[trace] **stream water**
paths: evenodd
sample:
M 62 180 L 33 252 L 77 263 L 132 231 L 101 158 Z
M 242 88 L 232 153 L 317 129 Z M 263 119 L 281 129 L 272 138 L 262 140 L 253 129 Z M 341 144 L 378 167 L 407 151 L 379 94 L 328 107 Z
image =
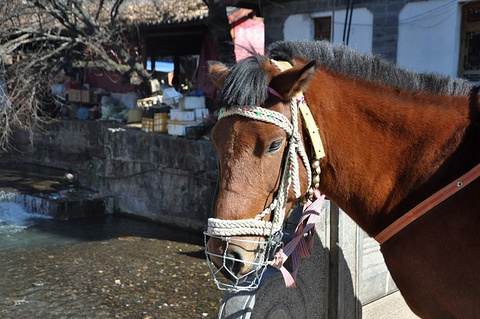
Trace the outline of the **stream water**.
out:
M 49 318 L 215 318 L 223 295 L 211 281 L 203 250 L 203 235 L 186 232 L 182 230 L 121 216 L 108 215 L 101 218 L 61 221 L 26 211 L 19 205 L 4 199 L 0 204 L 0 318 L 16 319 Z
M 26 212 L 18 203 L 8 202 L 0 202 L 0 251 L 10 251 L 27 250 L 58 243 L 55 235 L 42 232 L 37 230 L 35 226 L 39 224 L 51 222 L 51 218 L 47 216 L 43 215 Z M 65 243 L 69 241 L 69 238 L 65 238 Z

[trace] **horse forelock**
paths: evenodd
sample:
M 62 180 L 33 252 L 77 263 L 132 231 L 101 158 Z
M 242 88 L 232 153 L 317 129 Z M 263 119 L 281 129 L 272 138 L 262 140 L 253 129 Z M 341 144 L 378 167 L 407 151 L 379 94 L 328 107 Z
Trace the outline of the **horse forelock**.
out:
M 252 55 L 240 61 L 230 69 L 223 86 L 219 92 L 218 101 L 221 107 L 230 106 L 244 106 L 263 105 L 268 97 L 268 84 L 272 76 L 273 66 L 269 61 L 268 57 L 253 53 Z
M 314 60 L 321 66 L 326 69 L 356 78 L 374 82 L 381 83 L 387 86 L 413 93 L 422 92 L 427 92 L 435 94 L 446 94 L 454 96 L 468 95 L 474 85 L 470 82 L 463 79 L 429 73 L 419 73 L 404 69 L 384 59 L 377 55 L 360 53 L 346 46 L 337 44 L 332 44 L 326 41 L 313 41 L 296 40 L 292 41 L 281 41 L 271 44 L 268 48 L 269 55 L 272 59 L 290 61 L 295 59 Z

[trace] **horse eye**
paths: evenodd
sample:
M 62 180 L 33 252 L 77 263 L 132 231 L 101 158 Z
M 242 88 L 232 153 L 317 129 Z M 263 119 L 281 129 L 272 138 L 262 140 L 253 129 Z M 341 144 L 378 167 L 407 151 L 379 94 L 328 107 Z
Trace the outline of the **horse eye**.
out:
M 279 150 L 281 147 L 283 143 L 283 140 L 276 140 L 278 141 L 273 141 L 270 145 L 266 153 L 272 153 Z

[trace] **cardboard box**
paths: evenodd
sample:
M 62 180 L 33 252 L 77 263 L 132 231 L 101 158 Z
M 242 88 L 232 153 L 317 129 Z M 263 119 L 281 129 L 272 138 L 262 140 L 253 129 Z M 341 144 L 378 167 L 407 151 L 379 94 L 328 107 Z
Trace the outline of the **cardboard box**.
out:
M 142 110 L 137 108 L 138 109 L 133 109 L 128 111 L 127 114 L 127 123 L 141 123 L 142 121 Z
M 67 92 L 68 97 L 68 101 L 73 102 L 81 102 L 82 100 L 82 94 L 80 89 L 68 89 Z
M 185 136 L 186 134 L 186 128 L 188 127 L 195 126 L 198 124 L 194 121 L 175 121 L 169 120 L 167 125 L 168 133 L 168 134 L 176 136 Z
M 209 110 L 206 108 L 198 108 L 200 109 L 195 109 L 195 118 L 197 122 L 197 123 L 201 123 L 206 119 L 208 118 L 209 114 Z
M 194 109 L 205 108 L 205 97 L 203 96 L 186 96 L 179 99 L 179 108 L 182 110 L 189 110 Z
M 81 90 L 81 102 L 88 103 L 90 103 L 92 100 L 92 95 L 90 90 Z
M 90 90 L 76 89 L 71 89 L 67 90 L 68 100 L 68 101 L 73 102 L 79 102 L 88 103 L 92 102 L 92 93 Z
M 170 119 L 173 121 L 194 121 L 195 119 L 195 111 L 185 111 L 178 109 L 171 109 L 170 112 Z

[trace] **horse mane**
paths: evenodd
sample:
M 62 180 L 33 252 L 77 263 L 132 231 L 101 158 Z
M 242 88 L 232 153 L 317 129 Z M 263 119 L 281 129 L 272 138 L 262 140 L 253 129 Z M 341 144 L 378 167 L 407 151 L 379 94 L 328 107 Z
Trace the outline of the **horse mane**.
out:
M 235 64 L 226 76 L 224 85 L 219 92 L 218 101 L 221 106 L 247 106 L 264 104 L 268 96 L 268 85 L 269 74 L 263 68 L 268 59 L 282 60 L 291 62 L 296 58 L 307 60 L 315 60 L 317 64 L 327 69 L 356 78 L 380 83 L 397 89 L 413 93 L 426 92 L 433 94 L 444 94 L 453 96 L 468 95 L 473 88 L 473 84 L 465 79 L 453 78 L 432 73 L 419 73 L 404 69 L 384 59 L 377 55 L 360 53 L 346 46 L 322 41 L 292 40 L 294 41 L 281 41 L 271 44 L 267 49 L 269 55 L 263 56 L 247 48 L 251 55 Z
M 317 64 L 322 66 L 327 69 L 356 78 L 381 83 L 387 86 L 413 93 L 423 92 L 427 92 L 435 94 L 445 94 L 453 96 L 468 95 L 473 87 L 472 83 L 466 80 L 458 78 L 453 78 L 432 73 L 418 73 L 400 67 L 384 59 L 377 55 L 360 53 L 346 46 L 337 44 L 332 44 L 326 41 L 316 41 L 294 40 L 292 41 L 281 41 L 273 43 L 268 47 L 269 57 L 276 60 L 283 60 L 291 62 L 294 58 L 298 58 L 306 60 L 315 60 Z

